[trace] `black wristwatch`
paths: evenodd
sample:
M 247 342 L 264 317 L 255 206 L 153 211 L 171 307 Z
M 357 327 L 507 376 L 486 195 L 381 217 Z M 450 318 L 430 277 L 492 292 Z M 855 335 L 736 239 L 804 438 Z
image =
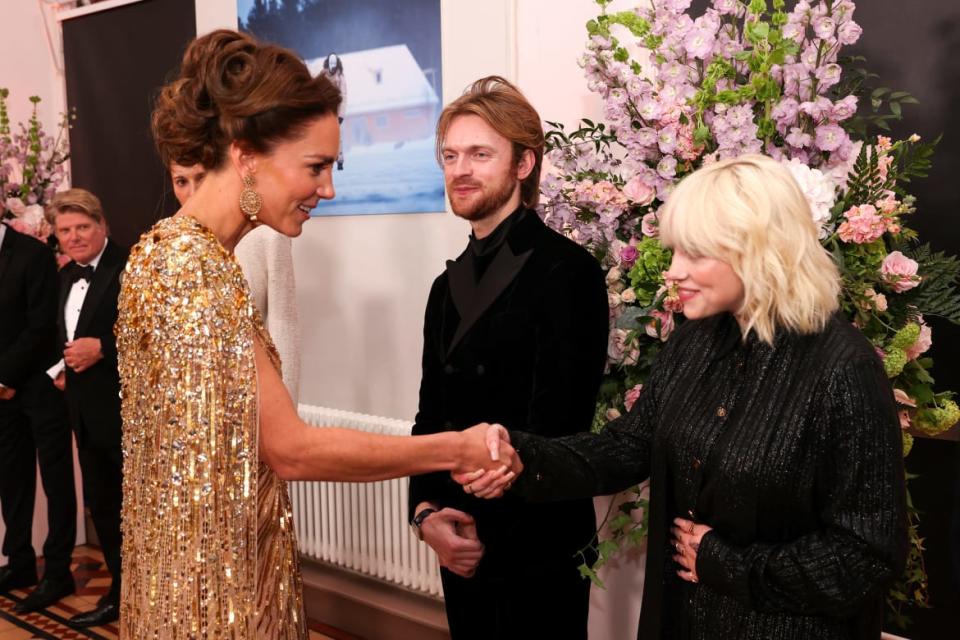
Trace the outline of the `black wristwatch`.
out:
M 411 526 L 415 535 L 416 535 L 419 540 L 423 541 L 423 536 L 421 527 L 424 520 L 432 514 L 438 511 L 436 508 L 428 507 L 423 509 L 415 515 L 411 521 Z

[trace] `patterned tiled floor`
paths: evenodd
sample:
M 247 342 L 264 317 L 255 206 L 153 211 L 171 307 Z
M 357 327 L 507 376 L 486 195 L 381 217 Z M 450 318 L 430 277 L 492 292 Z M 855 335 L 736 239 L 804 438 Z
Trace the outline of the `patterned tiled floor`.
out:
M 44 611 L 23 615 L 14 614 L 13 607 L 29 593 L 29 589 L 15 590 L 9 594 L 0 594 L 0 640 L 26 640 L 31 639 L 54 640 L 112 640 L 118 638 L 116 624 L 84 630 L 71 629 L 66 623 L 68 619 L 76 613 L 94 608 L 99 598 L 107 592 L 110 582 L 109 574 L 103 564 L 102 554 L 95 546 L 81 546 L 74 549 L 72 569 L 78 591 Z M 310 621 L 310 640 L 362 640 L 317 622 Z

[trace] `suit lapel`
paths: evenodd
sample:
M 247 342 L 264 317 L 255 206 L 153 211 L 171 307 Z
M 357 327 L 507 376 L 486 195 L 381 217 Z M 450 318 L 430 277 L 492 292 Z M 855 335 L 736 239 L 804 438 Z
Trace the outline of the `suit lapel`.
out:
M 69 268 L 75 263 L 73 261 L 62 267 L 59 274 L 60 280 L 57 324 L 61 346 L 67 342 L 66 332 L 65 306 L 72 286 L 72 281 L 67 276 Z
M 464 336 L 518 274 L 532 253 L 532 249 L 515 255 L 511 249 L 509 241 L 504 243 L 478 284 L 473 288 L 472 261 L 462 260 L 454 264 L 457 268 L 449 273 L 451 280 L 451 292 L 461 319 L 447 352 L 448 357 Z M 465 297 L 464 292 L 468 292 L 469 298 L 458 303 L 458 297 Z M 470 283 L 466 288 L 458 287 L 465 279 Z
M 2 283 L 3 277 L 14 252 L 14 246 L 18 240 L 16 237 L 16 232 L 8 226 L 5 232 L 2 244 L 0 244 L 0 283 Z
M 472 252 L 468 249 L 457 261 L 447 261 L 447 270 L 451 297 L 455 307 L 461 319 L 468 316 L 475 300 L 477 286 L 474 279 L 474 262 Z
M 104 294 L 109 287 L 113 277 L 119 267 L 119 263 L 113 259 L 113 246 L 108 240 L 108 244 L 95 271 L 81 309 L 74 334 L 74 338 L 81 337 L 87 329 L 93 316 L 97 309 Z

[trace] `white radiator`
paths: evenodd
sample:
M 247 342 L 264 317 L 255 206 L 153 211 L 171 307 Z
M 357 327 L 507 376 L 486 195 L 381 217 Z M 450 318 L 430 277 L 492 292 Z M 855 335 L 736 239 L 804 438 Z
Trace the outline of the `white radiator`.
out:
M 290 487 L 297 536 L 301 552 L 305 556 L 390 582 L 418 592 L 440 597 L 442 593 L 437 559 L 432 550 L 413 535 L 407 522 L 408 478 L 371 483 L 291 482 Z M 390 435 L 409 435 L 413 424 L 404 421 L 309 405 L 299 404 L 300 417 L 308 424 L 319 427 L 337 426 Z

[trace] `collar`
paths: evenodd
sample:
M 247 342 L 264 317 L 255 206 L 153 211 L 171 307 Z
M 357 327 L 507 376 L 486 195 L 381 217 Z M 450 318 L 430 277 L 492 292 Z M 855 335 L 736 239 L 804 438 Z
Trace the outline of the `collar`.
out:
M 2 247 L 6 231 L 6 224 L 4 223 L 0 223 L 0 247 Z
M 526 212 L 522 204 L 497 225 L 492 232 L 482 239 L 478 239 L 473 232 L 469 237 L 469 245 L 474 255 L 479 257 L 493 254 L 500 248 L 510 233 L 511 229 L 523 215 Z
M 87 264 L 83 264 L 77 263 L 80 267 L 90 266 L 96 269 L 110 239 L 106 238 L 105 237 L 103 246 L 98 254 Z

